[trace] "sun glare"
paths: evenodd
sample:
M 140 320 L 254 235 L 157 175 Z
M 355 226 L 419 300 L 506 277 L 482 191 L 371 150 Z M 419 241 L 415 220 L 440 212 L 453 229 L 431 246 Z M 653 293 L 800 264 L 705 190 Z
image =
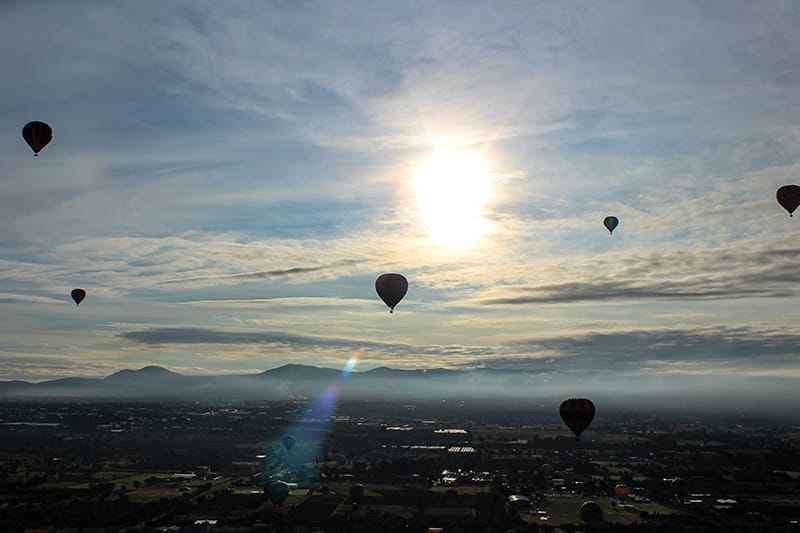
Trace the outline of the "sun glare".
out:
M 417 214 L 434 244 L 449 246 L 466 246 L 474 243 L 489 230 L 490 224 L 484 217 L 484 208 L 491 197 L 493 176 L 487 172 L 483 156 L 455 151 L 437 151 L 422 164 L 412 182 L 418 198 Z

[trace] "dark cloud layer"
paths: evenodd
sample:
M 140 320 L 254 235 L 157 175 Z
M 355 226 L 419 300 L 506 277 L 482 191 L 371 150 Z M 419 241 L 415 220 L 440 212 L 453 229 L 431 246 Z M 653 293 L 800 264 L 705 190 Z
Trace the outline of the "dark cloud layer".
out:
M 471 356 L 491 355 L 494 349 L 477 346 L 443 345 L 418 346 L 394 343 L 381 343 L 365 340 L 332 338 L 298 335 L 282 332 L 243 332 L 214 330 L 207 328 L 176 327 L 174 328 L 152 328 L 144 330 L 124 332 L 118 336 L 131 341 L 149 345 L 184 344 L 239 344 L 244 345 L 265 344 L 289 346 L 298 349 L 322 349 L 367 350 L 394 356 L 411 355 Z
M 584 374 L 615 372 L 687 371 L 728 373 L 758 370 L 780 373 L 781 369 L 800 369 L 800 358 L 797 347 L 800 343 L 800 332 L 762 328 L 717 326 L 705 328 L 638 330 L 607 333 L 596 332 L 539 339 L 527 339 L 499 346 L 415 345 L 382 343 L 365 340 L 317 337 L 291 334 L 283 332 L 250 332 L 222 331 L 204 328 L 153 328 L 122 333 L 121 337 L 131 341 L 149 345 L 184 344 L 218 344 L 279 345 L 299 350 L 336 349 L 362 352 L 397 363 L 402 356 L 430 356 L 436 362 L 426 366 L 485 366 L 495 368 L 515 368 L 524 371 L 579 371 Z
M 534 286 L 509 287 L 504 290 L 514 294 L 484 299 L 480 302 L 489 305 L 503 304 L 560 303 L 623 300 L 698 300 L 735 299 L 758 297 L 779 298 L 793 296 L 800 281 L 800 269 L 797 265 L 800 248 L 775 248 L 756 250 L 713 250 L 696 253 L 674 252 L 664 254 L 591 261 L 576 267 L 586 273 L 579 280 L 571 279 L 563 282 Z
M 774 369 L 800 367 L 800 359 L 797 348 L 800 344 L 800 333 L 743 327 L 734 328 L 716 327 L 695 329 L 670 329 L 587 334 L 556 338 L 521 341 L 508 346 L 515 352 L 554 354 L 555 359 L 522 359 L 517 357 L 491 361 L 498 366 L 509 365 L 580 370 L 584 371 L 665 369 L 674 368 L 716 369 L 721 371 L 753 368 Z

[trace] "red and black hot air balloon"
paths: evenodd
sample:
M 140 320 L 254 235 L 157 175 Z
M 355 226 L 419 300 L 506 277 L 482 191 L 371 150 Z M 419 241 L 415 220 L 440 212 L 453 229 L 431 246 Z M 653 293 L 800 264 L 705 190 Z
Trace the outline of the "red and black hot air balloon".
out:
M 381 275 L 376 279 L 375 288 L 379 296 L 390 309 L 390 312 L 393 312 L 394 307 L 400 302 L 405 295 L 408 289 L 408 282 L 403 275 L 395 273 L 387 273 Z
M 621 499 L 625 498 L 629 496 L 631 491 L 630 487 L 627 484 L 621 483 L 615 486 L 614 491 L 616 497 Z
M 584 398 L 570 398 L 562 402 L 560 406 L 560 416 L 564 422 L 571 430 L 575 434 L 576 440 L 580 440 L 580 435 L 591 423 L 595 415 L 595 406 L 591 400 Z

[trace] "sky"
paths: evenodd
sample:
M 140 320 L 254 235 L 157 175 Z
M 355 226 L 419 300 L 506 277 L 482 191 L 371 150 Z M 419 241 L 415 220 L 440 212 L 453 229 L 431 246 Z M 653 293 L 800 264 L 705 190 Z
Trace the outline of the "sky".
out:
M 186 374 L 247 374 L 293 363 L 339 368 L 355 357 L 357 372 L 377 367 L 547 369 L 564 373 L 675 379 L 692 375 L 746 383 L 800 377 L 800 240 L 800 222 L 776 204 L 775 189 L 800 182 L 800 6 L 797 2 L 457 1 L 78 2 L 4 2 L 0 15 L 0 380 L 44 380 L 67 376 L 100 376 L 153 364 Z M 383 272 L 403 273 L 410 290 L 392 315 L 376 295 L 373 281 Z M 55 138 L 36 158 L 21 137 L 21 127 L 31 119 L 48 122 Z M 76 286 L 89 294 L 79 307 L 68 296 Z M 601 224 L 611 214 L 621 221 L 612 235 Z

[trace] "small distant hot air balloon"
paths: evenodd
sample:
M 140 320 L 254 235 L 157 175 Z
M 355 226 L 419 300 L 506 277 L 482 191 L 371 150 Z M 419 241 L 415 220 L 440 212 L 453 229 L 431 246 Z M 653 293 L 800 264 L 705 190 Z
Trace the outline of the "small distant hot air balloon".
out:
M 560 406 L 560 415 L 565 424 L 570 428 L 575 435 L 576 440 L 580 440 L 580 435 L 591 423 L 595 415 L 595 406 L 591 400 L 583 398 L 570 398 L 562 402 Z
M 390 309 L 390 313 L 393 312 L 394 307 L 400 302 L 407 292 L 408 288 L 408 282 L 403 275 L 394 273 L 387 273 L 381 275 L 376 279 L 375 288 L 379 296 Z
M 294 436 L 288 435 L 282 439 L 283 444 L 287 451 L 287 452 L 291 452 L 292 448 L 294 447 L 296 440 Z
M 594 501 L 587 501 L 581 506 L 580 511 L 580 516 L 582 521 L 591 523 L 592 522 L 599 522 L 603 521 L 603 511 L 601 507 Z
M 546 463 L 542 464 L 539 470 L 540 475 L 546 478 L 552 475 L 553 471 L 553 467 L 550 464 Z
M 273 481 L 265 487 L 265 492 L 270 500 L 274 505 L 281 506 L 288 496 L 290 491 L 290 487 L 286 482 L 280 481 Z
M 30 121 L 22 128 L 22 134 L 24 139 L 33 151 L 36 157 L 40 151 L 49 144 L 53 137 L 53 130 L 48 124 L 38 121 Z
M 776 192 L 776 198 L 779 204 L 792 216 L 794 211 L 800 206 L 800 186 L 796 185 L 783 185 Z
M 615 492 L 615 496 L 619 498 L 624 498 L 630 495 L 631 490 L 629 486 L 623 483 L 616 485 L 614 490 Z
M 608 216 L 604 218 L 603 224 L 608 230 L 610 234 L 613 234 L 614 229 L 618 226 L 619 222 L 618 218 L 614 216 Z
M 80 288 L 76 288 L 71 291 L 71 296 L 74 301 L 78 305 L 85 299 L 86 295 L 86 291 Z

